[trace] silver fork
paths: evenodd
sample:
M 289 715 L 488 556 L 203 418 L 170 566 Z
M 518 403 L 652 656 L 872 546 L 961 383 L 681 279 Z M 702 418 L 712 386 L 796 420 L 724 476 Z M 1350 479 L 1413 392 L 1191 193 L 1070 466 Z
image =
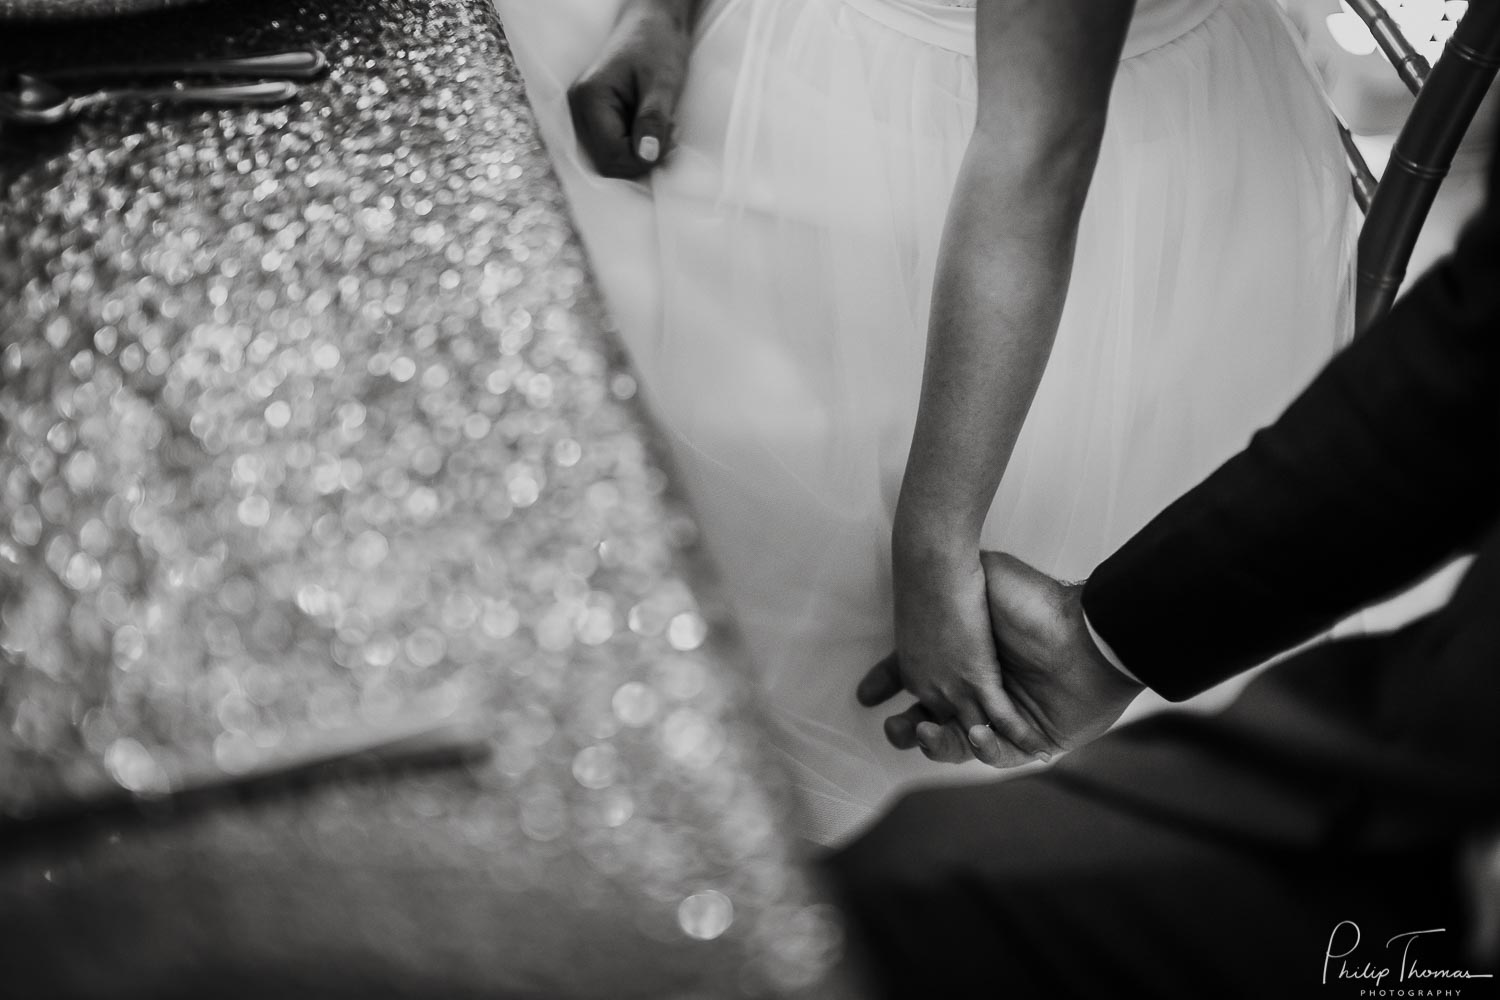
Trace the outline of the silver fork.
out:
M 299 92 L 298 84 L 285 80 L 252 83 L 103 88 L 89 93 L 69 95 L 46 81 L 33 77 L 19 77 L 20 89 L 0 93 L 0 119 L 22 125 L 42 126 L 56 124 L 76 117 L 83 112 L 108 104 L 130 101 L 160 102 L 209 106 L 274 105 L 294 99 Z
M 247 56 L 139 64 L 122 64 L 72 67 L 31 75 L 31 80 L 40 78 L 57 85 L 66 85 L 89 80 L 133 80 L 168 77 L 177 78 L 214 78 L 308 80 L 321 75 L 328 67 L 327 59 L 320 50 L 309 48 Z

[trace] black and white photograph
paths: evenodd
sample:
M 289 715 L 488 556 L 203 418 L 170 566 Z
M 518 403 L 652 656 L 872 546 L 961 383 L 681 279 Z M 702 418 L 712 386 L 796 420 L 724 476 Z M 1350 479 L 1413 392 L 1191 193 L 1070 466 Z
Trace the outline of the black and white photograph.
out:
M 7 1000 L 1232 1000 L 1500 996 L 1500 0 L 0 0 L 0 998 Z

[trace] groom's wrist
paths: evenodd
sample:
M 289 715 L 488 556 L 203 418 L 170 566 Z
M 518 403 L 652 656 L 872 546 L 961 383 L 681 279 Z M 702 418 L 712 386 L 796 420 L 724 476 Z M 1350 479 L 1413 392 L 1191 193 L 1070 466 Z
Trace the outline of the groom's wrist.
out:
M 1068 587 L 1069 614 L 1075 622 L 1078 633 L 1078 641 L 1085 647 L 1090 659 L 1114 677 L 1137 690 L 1143 689 L 1145 685 L 1122 661 L 1105 638 L 1094 627 L 1082 603 L 1083 583 Z
M 1138 677 L 1125 665 L 1107 641 L 1099 633 L 1089 618 L 1086 609 L 1082 609 L 1080 601 L 1080 613 L 1088 636 L 1098 653 L 1113 667 L 1132 681 L 1138 684 L 1142 683 Z

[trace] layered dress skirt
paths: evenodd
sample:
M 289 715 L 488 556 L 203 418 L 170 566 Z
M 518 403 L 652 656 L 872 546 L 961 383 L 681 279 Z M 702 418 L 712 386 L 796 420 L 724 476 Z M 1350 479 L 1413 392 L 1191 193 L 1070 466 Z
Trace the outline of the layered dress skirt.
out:
M 956 769 L 886 745 L 880 713 L 858 707 L 853 690 L 866 669 L 893 647 L 890 527 L 918 401 L 928 313 L 944 216 L 975 117 L 974 10 L 927 0 L 705 0 L 668 159 L 644 183 L 604 180 L 590 170 L 572 132 L 565 90 L 596 58 L 623 0 L 496 0 L 599 280 L 698 518 L 765 689 L 777 744 L 803 798 L 807 836 L 832 842 L 854 831 L 899 789 L 917 781 L 993 776 L 979 764 Z M 1100 158 L 1082 216 L 1068 299 L 1052 355 L 982 535 L 986 547 L 1007 550 L 1057 576 L 1079 579 L 1174 497 L 1239 449 L 1302 388 L 1349 334 L 1354 213 L 1334 119 L 1276 0 L 1140 0 L 1113 91 Z

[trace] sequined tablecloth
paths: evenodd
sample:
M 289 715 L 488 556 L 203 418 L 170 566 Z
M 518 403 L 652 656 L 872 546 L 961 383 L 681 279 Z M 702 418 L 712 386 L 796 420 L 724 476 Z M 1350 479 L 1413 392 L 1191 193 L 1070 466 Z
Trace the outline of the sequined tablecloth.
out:
M 0 23 L 0 66 L 27 70 L 85 58 L 201 56 L 315 44 L 328 51 L 333 72 L 288 108 L 213 112 L 138 108 L 47 131 L 0 131 L 0 844 L 0 994 L 23 996 L 636 996 L 835 995 L 839 932 L 783 832 L 789 799 L 764 747 L 750 687 L 694 568 L 692 523 L 675 502 L 643 425 L 492 11 L 480 0 L 258 0 L 71 27 Z M 28 838 L 26 824 L 58 807 L 122 789 L 150 803 L 190 772 L 233 773 L 279 753 L 434 707 L 468 706 L 493 735 L 491 759 L 462 769 L 355 778 L 199 809 L 67 824 Z

